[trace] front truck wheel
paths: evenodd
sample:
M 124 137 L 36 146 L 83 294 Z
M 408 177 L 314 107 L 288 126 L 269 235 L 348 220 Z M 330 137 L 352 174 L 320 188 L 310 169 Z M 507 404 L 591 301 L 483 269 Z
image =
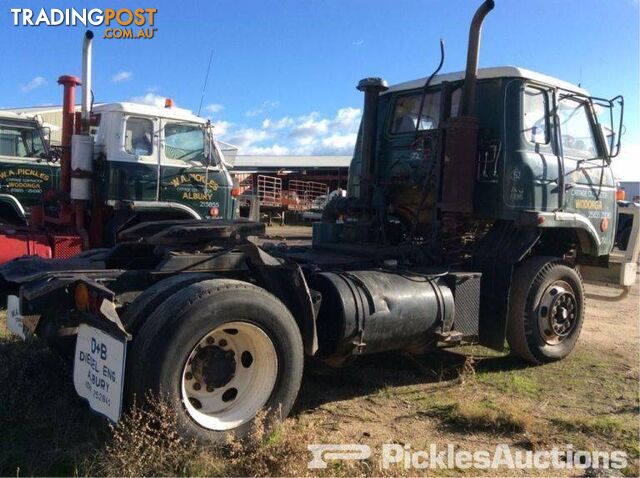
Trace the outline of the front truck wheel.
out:
M 185 436 L 207 442 L 222 442 L 229 431 L 239 438 L 251 433 L 258 411 L 265 410 L 265 426 L 287 417 L 300 388 L 304 362 L 302 341 L 298 327 L 290 312 L 277 298 L 260 288 L 244 282 L 226 279 L 212 279 L 190 285 L 166 300 L 149 317 L 134 340 L 129 359 L 128 393 L 130 402 L 154 396 L 162 398 L 175 410 L 179 431 Z
M 563 260 L 553 257 L 533 257 L 522 264 L 515 270 L 511 289 L 507 330 L 507 338 L 512 354 L 535 364 L 545 363 L 562 359 L 570 353 L 576 344 L 582 326 L 584 314 L 584 293 L 582 279 L 578 272 Z

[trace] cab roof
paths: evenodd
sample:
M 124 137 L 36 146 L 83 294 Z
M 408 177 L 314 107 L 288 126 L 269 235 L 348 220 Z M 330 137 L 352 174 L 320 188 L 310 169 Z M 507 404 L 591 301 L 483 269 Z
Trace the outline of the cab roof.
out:
M 590 94 L 584 89 L 571 83 L 546 75 L 528 70 L 523 68 L 511 66 L 503 66 L 499 67 L 482 68 L 478 70 L 478 79 L 505 78 L 520 78 L 529 79 L 544 84 L 587 96 Z M 381 94 L 387 94 L 395 92 L 416 89 L 423 87 L 428 77 L 392 85 L 387 91 Z M 433 79 L 431 85 L 437 85 L 443 82 L 453 82 L 463 80 L 465 75 L 464 71 L 436 75 Z
M 38 121 L 39 118 L 35 115 L 20 113 L 16 113 L 11 111 L 5 110 L 0 110 L 0 118 L 5 119 L 19 120 L 30 121 Z
M 117 103 L 109 103 L 97 105 L 93 107 L 93 112 L 97 113 L 116 112 L 120 112 L 138 115 L 171 119 L 204 124 L 206 120 L 194 114 L 189 110 L 175 107 L 163 108 L 155 106 L 143 104 L 126 102 L 119 102 Z

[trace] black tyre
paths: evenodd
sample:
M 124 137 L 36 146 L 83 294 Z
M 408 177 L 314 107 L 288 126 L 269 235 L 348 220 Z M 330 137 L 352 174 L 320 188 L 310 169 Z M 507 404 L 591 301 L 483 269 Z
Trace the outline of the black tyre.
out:
M 155 311 L 157 307 L 174 294 L 180 290 L 194 283 L 214 278 L 213 274 L 199 273 L 186 273 L 173 276 L 158 282 L 143 291 L 126 309 L 122 317 L 122 322 L 128 332 L 134 335 L 138 332 L 148 317 Z
M 570 353 L 576 344 L 582 326 L 584 314 L 584 290 L 581 276 L 575 269 L 563 260 L 553 257 L 535 257 L 526 261 L 515 270 L 511 289 L 507 330 L 507 338 L 512 354 L 535 364 L 545 363 L 562 359 Z
M 127 394 L 129 399 L 143 400 L 149 396 L 162 397 L 176 412 L 179 430 L 184 436 L 207 442 L 222 442 L 228 433 L 244 438 L 251 430 L 257 413 L 264 409 L 266 426 L 287 416 L 296 398 L 301 382 L 304 361 L 302 340 L 296 322 L 288 310 L 277 298 L 260 288 L 244 282 L 226 279 L 213 279 L 189 285 L 162 303 L 146 321 L 133 341 L 129 357 Z

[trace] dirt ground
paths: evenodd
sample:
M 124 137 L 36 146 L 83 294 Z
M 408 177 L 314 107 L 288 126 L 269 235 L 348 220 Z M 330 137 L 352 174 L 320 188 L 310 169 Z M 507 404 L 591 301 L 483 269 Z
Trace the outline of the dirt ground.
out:
M 149 439 L 148 428 L 136 422 L 114 428 L 92 413 L 74 394 L 69 368 L 37 339 L 25 344 L 8 335 L 2 321 L 0 335 L 0 475 L 92 475 L 96 474 L 195 475 L 461 475 L 577 475 L 604 476 L 594 470 L 467 470 L 463 469 L 407 470 L 397 464 L 386 470 L 380 462 L 383 444 L 400 444 L 406 450 L 428 450 L 432 443 L 444 450 L 449 443 L 461 451 L 491 450 L 503 443 L 515 450 L 536 451 L 571 447 L 575 450 L 625 451 L 630 461 L 622 473 L 637 477 L 640 452 L 640 288 L 637 283 L 623 301 L 611 302 L 605 299 L 615 294 L 611 289 L 587 284 L 586 320 L 576 349 L 566 360 L 534 368 L 508 356 L 479 347 L 451 349 L 419 357 L 398 354 L 385 354 L 363 358 L 342 369 L 330 370 L 310 363 L 306 368 L 300 395 L 289 420 L 250 449 L 203 450 L 190 448 L 173 438 L 166 440 Z M 331 462 L 326 470 L 308 470 L 306 466 L 311 457 L 305 446 L 315 443 L 365 444 L 371 447 L 371 458 L 360 462 Z M 273 241 L 302 241 L 311 228 L 274 227 L 268 231 Z M 621 476 L 619 471 L 609 470 L 604 475 Z

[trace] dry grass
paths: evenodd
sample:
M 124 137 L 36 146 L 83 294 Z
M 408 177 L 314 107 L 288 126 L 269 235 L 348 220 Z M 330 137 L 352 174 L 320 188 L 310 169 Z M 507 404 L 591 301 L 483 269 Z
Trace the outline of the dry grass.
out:
M 483 400 L 479 402 L 472 401 L 458 402 L 436 406 L 427 411 L 427 415 L 438 418 L 444 425 L 455 430 L 463 430 L 467 432 L 490 432 L 496 434 L 507 434 L 522 433 L 532 428 L 532 419 L 525 413 L 508 405 L 499 406 L 488 400 Z
M 502 442 L 519 449 L 547 449 L 568 444 L 587 450 L 624 449 L 633 460 L 624 473 L 637 477 L 640 452 L 639 426 L 638 365 L 628 357 L 582 342 L 568 360 L 540 367 L 530 367 L 516 360 L 477 347 L 413 358 L 395 354 L 364 358 L 346 369 L 314 372 L 307 369 L 298 402 L 290 419 L 268 433 L 260 423 L 254 429 L 250 440 L 243 442 L 231 439 L 224 446 L 206 447 L 180 438 L 175 432 L 175 416 L 161 403 L 147 410 L 131 410 L 117 426 L 109 426 L 106 420 L 94 415 L 73 390 L 70 367 L 37 339 L 26 344 L 7 336 L 0 318 L 0 475 L 219 476 L 335 476 L 413 474 L 410 470 L 381 470 L 379 458 L 382 443 L 401 443 L 419 449 L 450 443 L 467 450 L 488 449 Z M 364 443 L 371 446 L 373 454 L 368 462 L 330 462 L 327 470 L 308 470 L 308 443 Z M 439 475 L 456 474 L 463 470 L 439 471 Z

